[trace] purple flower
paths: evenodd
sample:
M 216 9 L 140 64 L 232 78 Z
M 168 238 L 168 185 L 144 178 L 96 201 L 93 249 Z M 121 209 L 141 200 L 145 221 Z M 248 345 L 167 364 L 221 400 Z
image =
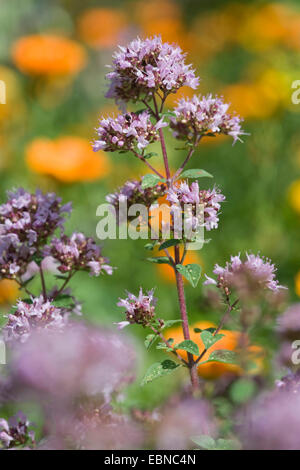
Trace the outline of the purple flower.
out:
M 177 106 L 174 110 L 176 117 L 170 119 L 170 126 L 173 130 L 173 134 L 177 139 L 190 141 L 194 144 L 201 135 L 222 134 L 230 135 L 233 139 L 234 143 L 240 139 L 240 135 L 246 134 L 241 130 L 241 123 L 242 119 L 237 116 L 233 116 L 227 113 L 229 105 L 224 103 L 222 99 L 218 97 L 214 97 L 210 94 L 206 96 L 199 97 L 195 95 L 191 98 L 183 98 L 179 101 Z
M 14 192 L 8 192 L 8 201 L 0 206 L 0 275 L 4 278 L 14 278 L 17 276 L 21 276 L 26 272 L 28 265 L 32 260 L 32 256 L 39 252 L 40 248 L 54 232 L 58 228 L 62 228 L 65 220 L 65 214 L 70 212 L 71 208 L 70 204 L 62 205 L 61 200 L 53 193 L 44 194 L 38 190 L 33 195 L 21 188 Z
M 154 322 L 155 318 L 155 307 L 157 300 L 153 295 L 154 291 L 153 289 L 144 294 L 142 288 L 140 288 L 139 294 L 137 297 L 133 294 L 128 292 L 128 297 L 125 299 L 119 299 L 118 306 L 126 309 L 126 318 L 127 324 L 140 324 L 144 326 L 148 326 Z M 125 322 L 118 323 L 119 329 L 125 327 Z
M 58 270 L 63 273 L 69 273 L 81 270 L 89 271 L 91 276 L 98 276 L 100 273 L 105 272 L 111 276 L 113 269 L 108 263 L 108 260 L 102 256 L 100 248 L 91 237 L 87 237 L 83 234 L 79 232 L 74 232 L 71 237 L 64 235 L 59 238 L 52 238 L 50 245 L 45 247 L 43 252 L 44 256 L 51 256 L 59 262 Z
M 243 262 L 240 258 L 240 254 L 237 256 L 231 256 L 230 262 L 227 262 L 224 268 L 216 264 L 214 268 L 213 273 L 217 276 L 216 280 L 207 276 L 204 285 L 213 284 L 224 290 L 225 294 L 228 295 L 231 288 L 236 288 L 242 291 L 243 289 L 243 285 L 241 285 L 241 280 L 246 279 L 247 283 L 252 285 L 256 289 L 268 289 L 276 293 L 280 289 L 284 289 L 275 278 L 276 269 L 274 264 L 272 264 L 270 260 L 260 256 L 246 253 L 246 258 Z
M 23 448 L 27 446 L 31 447 L 35 445 L 35 437 L 34 432 L 29 430 L 29 427 L 33 425 L 28 421 L 26 417 L 23 413 L 19 412 L 8 421 L 0 417 L 0 447 L 2 443 L 2 448 L 8 449 L 20 447 Z
M 172 203 L 172 210 L 175 214 L 178 210 L 184 211 L 186 220 L 190 221 L 190 225 L 193 230 L 197 230 L 198 227 L 203 226 L 208 230 L 217 228 L 219 220 L 218 216 L 220 209 L 220 203 L 225 200 L 225 195 L 224 197 L 216 187 L 211 190 L 200 190 L 199 187 L 198 182 L 194 182 L 189 186 L 188 182 L 184 181 L 185 182 L 177 183 L 170 188 L 167 192 L 167 200 Z M 197 208 L 202 212 L 197 214 Z M 202 215 L 203 220 L 198 216 Z
M 13 342 L 18 341 L 22 343 L 28 340 L 28 338 L 32 331 L 38 329 L 50 328 L 63 329 L 68 320 L 68 316 L 64 310 L 56 307 L 49 301 L 45 302 L 42 296 L 36 298 L 32 298 L 32 302 L 31 304 L 21 301 L 18 302 L 16 310 L 12 313 L 8 315 L 8 321 L 3 330 L 3 334 L 5 342 Z
M 127 212 L 123 215 L 120 211 L 120 203 L 126 202 L 129 207 L 134 204 L 143 204 L 148 208 L 161 197 L 165 194 L 166 185 L 162 184 L 158 184 L 152 188 L 143 189 L 140 181 L 135 180 L 131 181 L 127 181 L 117 192 L 107 195 L 106 198 L 107 202 L 114 206 L 115 212 L 117 215 L 117 219 L 120 224 L 126 220 Z
M 300 303 L 292 305 L 281 315 L 277 318 L 278 325 L 277 329 L 281 336 L 282 337 L 292 340 L 300 339 Z
M 176 91 L 183 86 L 188 86 L 194 89 L 197 88 L 199 81 L 190 65 L 185 65 L 185 55 L 178 46 L 162 42 L 161 37 L 157 36 L 143 40 L 138 38 L 133 41 L 126 47 L 119 46 L 119 50 L 114 55 L 112 71 L 106 75 L 110 82 L 110 87 L 106 96 L 114 99 L 118 102 L 136 101 L 145 98 L 151 97 L 155 92 L 160 91 L 165 96 Z
M 149 113 L 145 111 L 139 114 L 131 113 L 119 115 L 115 118 L 111 117 L 103 118 L 99 121 L 99 126 L 96 130 L 98 137 L 98 139 L 94 141 L 93 147 L 94 151 L 102 150 L 107 151 L 125 151 L 138 149 L 139 151 L 143 151 L 148 145 L 159 139 L 158 130 L 168 124 L 161 119 L 157 124 L 152 124 Z
M 245 449 L 266 450 L 295 450 L 299 449 L 300 420 L 300 395 L 292 391 L 282 390 L 279 389 L 259 397 L 241 413 L 239 433 Z
M 214 420 L 213 412 L 208 402 L 202 400 L 186 399 L 178 403 L 172 403 L 167 406 L 163 412 L 157 427 L 156 437 L 156 448 L 161 449 L 175 450 L 180 449 L 191 449 L 195 447 L 191 439 L 193 436 L 206 435 L 215 436 L 216 428 Z
M 13 351 L 13 358 L 11 367 L 14 380 L 21 385 L 22 389 L 40 393 L 41 397 L 50 396 L 54 398 L 54 406 L 59 408 L 59 404 L 72 407 L 74 398 L 94 396 L 102 400 L 108 401 L 112 393 L 117 390 L 127 378 L 132 376 L 134 368 L 134 355 L 131 346 L 118 334 L 107 330 L 94 327 L 89 327 L 81 323 L 69 322 L 68 327 L 62 331 L 49 329 L 35 330 L 26 343 L 16 345 Z

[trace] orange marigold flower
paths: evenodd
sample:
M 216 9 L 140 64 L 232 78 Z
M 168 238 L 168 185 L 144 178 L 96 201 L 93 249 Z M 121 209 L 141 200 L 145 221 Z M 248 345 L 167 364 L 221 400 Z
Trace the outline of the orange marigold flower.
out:
M 220 334 L 225 336 L 215 343 L 203 357 L 201 362 L 206 361 L 213 351 L 224 349 L 237 352 L 238 354 L 245 355 L 244 359 L 252 362 L 251 374 L 260 373 L 263 369 L 264 350 L 259 346 L 255 345 L 250 345 L 248 336 L 237 331 L 224 330 L 220 330 Z M 199 364 L 197 368 L 198 375 L 206 379 L 216 379 L 226 374 L 230 374 L 239 375 L 243 373 L 243 369 L 239 365 L 216 362 L 210 362 L 205 364 Z M 194 329 L 197 328 L 203 330 L 209 328 L 216 328 L 216 325 L 207 321 L 199 321 L 190 327 L 190 332 L 191 340 L 198 345 L 200 353 L 204 350 L 204 345 L 199 333 L 195 333 Z M 164 335 L 166 339 L 174 338 L 173 345 L 177 344 L 184 340 L 182 326 L 172 328 L 166 331 Z M 187 352 L 183 350 L 176 350 L 181 357 L 187 360 Z
M 4 279 L 0 281 L 0 304 L 12 304 L 17 299 L 19 291 L 18 285 L 15 281 L 7 279 Z
M 97 48 L 108 48 L 116 45 L 120 39 L 127 25 L 127 21 L 125 15 L 121 10 L 105 8 L 92 8 L 83 12 L 78 21 L 78 33 L 80 38 L 92 47 Z
M 300 272 L 299 270 L 295 277 L 295 290 L 296 294 L 300 297 Z
M 32 75 L 42 75 L 51 76 L 70 75 L 78 73 L 84 67 L 86 59 L 85 51 L 81 45 L 67 38 L 53 35 L 42 35 L 39 34 L 22 37 L 14 43 L 12 53 L 13 60 L 17 67 L 25 73 Z
M 89 181 L 104 177 L 110 172 L 110 164 L 108 158 L 104 152 L 94 153 L 92 149 L 89 141 L 80 137 L 66 136 L 54 140 L 43 138 L 36 139 L 29 144 L 26 150 L 26 161 L 30 169 L 38 173 L 52 176 L 60 181 L 68 183 L 82 181 Z

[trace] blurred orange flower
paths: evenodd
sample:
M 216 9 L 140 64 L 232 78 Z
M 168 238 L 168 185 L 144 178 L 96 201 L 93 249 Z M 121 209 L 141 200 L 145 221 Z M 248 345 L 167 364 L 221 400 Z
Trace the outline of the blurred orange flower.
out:
M 254 366 L 251 370 L 252 374 L 260 372 L 263 368 L 263 350 L 260 346 L 254 345 L 249 345 L 249 340 L 247 336 L 237 331 L 224 330 L 220 330 L 220 334 L 224 334 L 224 337 L 214 344 L 203 357 L 201 362 L 206 361 L 213 351 L 225 349 L 231 351 L 235 351 L 240 354 L 245 354 L 245 360 L 253 362 Z M 210 362 L 205 364 L 201 364 L 197 366 L 198 375 L 206 379 L 215 379 L 225 374 L 230 374 L 239 375 L 243 373 L 243 369 L 239 365 L 216 362 Z M 216 328 L 216 325 L 207 321 L 199 321 L 190 327 L 190 332 L 191 340 L 195 342 L 198 345 L 200 353 L 204 350 L 204 345 L 199 333 L 194 333 L 194 328 L 204 329 L 211 328 Z M 181 326 L 172 328 L 166 331 L 164 335 L 166 339 L 174 338 L 174 345 L 182 342 L 184 338 Z M 177 351 L 182 358 L 187 359 L 187 352 L 179 349 Z
M 19 290 L 18 285 L 15 281 L 6 279 L 4 279 L 0 281 L 0 304 L 12 304 L 17 298 L 19 294 Z
M 288 190 L 288 198 L 291 206 L 296 212 L 300 213 L 300 179 L 298 179 L 291 184 Z
M 86 60 L 85 50 L 77 43 L 67 38 L 53 35 L 42 35 L 38 34 L 23 37 L 19 39 L 14 43 L 12 51 L 12 57 L 15 64 L 21 71 L 30 75 L 42 75 L 49 76 L 70 75 L 78 73 L 84 67 Z
M 259 76 L 256 80 L 247 82 L 241 82 L 222 88 L 222 93 L 224 96 L 226 101 L 231 104 L 231 108 L 233 109 L 244 118 L 251 118 L 262 119 L 272 116 L 282 102 L 284 97 L 279 94 L 278 92 L 283 84 L 283 78 L 274 71 L 269 69 Z
M 118 42 L 128 23 L 125 15 L 123 11 L 115 9 L 103 8 L 91 8 L 82 13 L 78 21 L 78 33 L 80 38 L 92 47 L 97 48 L 106 48 L 115 46 Z
M 296 294 L 300 297 L 300 272 L 299 270 L 295 277 L 295 290 Z
M 52 176 L 60 181 L 68 183 L 80 181 L 89 181 L 104 177 L 110 172 L 110 164 L 105 152 L 93 152 L 89 141 L 80 137 L 66 136 L 55 140 L 51 140 L 46 138 L 37 138 L 29 144 L 26 150 L 26 161 L 30 169 L 38 173 Z

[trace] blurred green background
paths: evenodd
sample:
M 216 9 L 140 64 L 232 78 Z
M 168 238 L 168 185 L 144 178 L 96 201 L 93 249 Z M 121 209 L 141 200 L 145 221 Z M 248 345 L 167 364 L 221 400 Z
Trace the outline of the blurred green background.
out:
M 178 43 L 188 54 L 188 61 L 193 63 L 201 79 L 199 93 L 219 93 L 232 103 L 232 108 L 244 117 L 244 128 L 250 135 L 233 147 L 227 138 L 204 139 L 188 167 L 203 168 L 214 175 L 214 180 L 226 196 L 227 202 L 223 205 L 219 228 L 209 233 L 210 242 L 199 252 L 193 252 L 190 256 L 201 264 L 209 276 L 216 261 L 222 265 L 233 254 L 249 250 L 270 257 L 277 266 L 280 283 L 289 286 L 291 299 L 296 300 L 300 295 L 300 260 L 299 239 L 300 217 L 300 168 L 299 105 L 291 104 L 292 82 L 300 78 L 300 6 L 298 1 L 244 1 L 150 0 L 146 1 L 64 0 L 0 0 L 0 78 L 7 86 L 6 104 L 0 104 L 0 199 L 4 202 L 6 189 L 21 186 L 33 190 L 37 187 L 57 192 L 65 201 L 73 201 L 74 212 L 67 226 L 68 231 L 78 230 L 94 236 L 97 222 L 96 207 L 105 201 L 105 196 L 129 179 L 147 173 L 142 163 L 127 155 L 94 154 L 89 148 L 100 115 L 117 111 L 112 102 L 104 97 L 107 85 L 104 78 L 114 49 L 137 36 L 160 34 L 164 40 Z M 144 250 L 144 240 L 108 240 L 103 243 L 103 252 L 117 268 L 113 277 L 90 278 L 82 273 L 76 276 L 73 285 L 74 293 L 83 303 L 84 316 L 94 323 L 109 325 L 122 319 L 122 312 L 116 307 L 117 299 L 127 291 L 137 292 L 140 286 L 146 289 L 156 287 L 159 314 L 166 319 L 177 318 L 179 314 L 173 275 L 164 267 L 145 262 L 148 252 Z M 180 383 L 181 375 L 139 389 L 138 383 L 130 387 L 128 404 L 156 404 Z M 193 321 L 202 318 L 216 320 L 221 312 L 208 307 L 201 284 L 196 289 L 186 286 L 188 308 Z M 137 345 L 139 360 L 138 377 L 158 352 L 147 355 L 141 345 L 146 332 L 135 326 L 123 333 L 132 336 Z M 171 167 L 175 169 L 184 157 L 184 153 L 175 149 L 178 145 L 169 132 L 167 140 Z M 0 300 L 4 314 L 17 295 L 12 286 L 0 285 Z M 183 89 L 180 95 L 190 95 L 192 91 Z M 151 162 L 163 165 L 156 156 Z

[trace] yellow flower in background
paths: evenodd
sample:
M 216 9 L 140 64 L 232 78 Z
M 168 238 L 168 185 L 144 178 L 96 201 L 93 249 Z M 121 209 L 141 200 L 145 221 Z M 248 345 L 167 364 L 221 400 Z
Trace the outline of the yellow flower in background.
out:
M 298 179 L 291 184 L 288 190 L 288 198 L 291 206 L 296 212 L 300 213 L 300 179 Z
M 7 120 L 15 119 L 14 120 L 24 113 L 25 108 L 24 101 L 22 100 L 20 83 L 17 75 L 11 68 L 1 65 L 0 66 L 0 79 L 5 83 L 6 99 L 6 105 L 0 105 L 0 122 Z
M 299 270 L 295 277 L 295 290 L 296 294 L 300 297 L 300 272 Z
M 149 24 L 151 21 L 172 19 L 172 20 L 180 18 L 182 14 L 180 8 L 178 4 L 171 0 L 149 0 L 146 2 L 136 2 L 135 7 L 135 18 L 138 24 L 142 26 Z
M 187 42 L 187 34 L 182 17 L 182 13 L 178 5 L 171 1 L 165 0 L 151 0 L 146 3 L 137 3 L 136 14 L 136 19 L 143 36 L 149 36 L 160 35 L 164 41 L 178 44 L 182 49 L 186 50 L 189 48 Z
M 36 139 L 29 144 L 26 150 L 26 161 L 29 168 L 37 173 L 51 176 L 62 182 L 68 183 L 82 181 L 91 181 L 106 177 L 110 170 L 110 163 L 107 156 L 104 152 L 93 152 L 91 145 L 89 141 L 80 137 L 66 136 L 54 140 L 43 138 Z
M 93 48 L 105 48 L 114 47 L 122 37 L 128 25 L 128 23 L 124 12 L 116 9 L 102 8 L 92 8 L 83 12 L 78 19 L 78 34 L 80 38 Z
M 14 303 L 17 298 L 19 294 L 19 290 L 18 285 L 15 281 L 6 279 L 4 279 L 0 281 L 0 304 L 10 304 Z
M 236 38 L 246 47 L 253 50 L 264 50 L 279 43 L 284 43 L 285 38 L 288 33 L 288 20 L 291 10 L 284 5 L 275 3 L 271 3 L 258 8 L 255 4 L 252 8 L 252 12 L 245 20 L 239 30 Z
M 267 69 L 258 74 L 257 77 L 252 80 L 232 84 L 222 88 L 222 92 L 227 102 L 231 103 L 232 108 L 244 118 L 264 119 L 271 116 L 286 102 L 289 91 L 289 87 L 287 83 L 287 79 L 283 73 L 274 69 Z
M 12 51 L 12 57 L 15 64 L 21 71 L 30 75 L 35 75 L 56 76 L 77 74 L 84 66 L 86 61 L 86 53 L 82 46 L 68 38 L 52 35 L 39 34 L 22 37 L 14 43 Z

